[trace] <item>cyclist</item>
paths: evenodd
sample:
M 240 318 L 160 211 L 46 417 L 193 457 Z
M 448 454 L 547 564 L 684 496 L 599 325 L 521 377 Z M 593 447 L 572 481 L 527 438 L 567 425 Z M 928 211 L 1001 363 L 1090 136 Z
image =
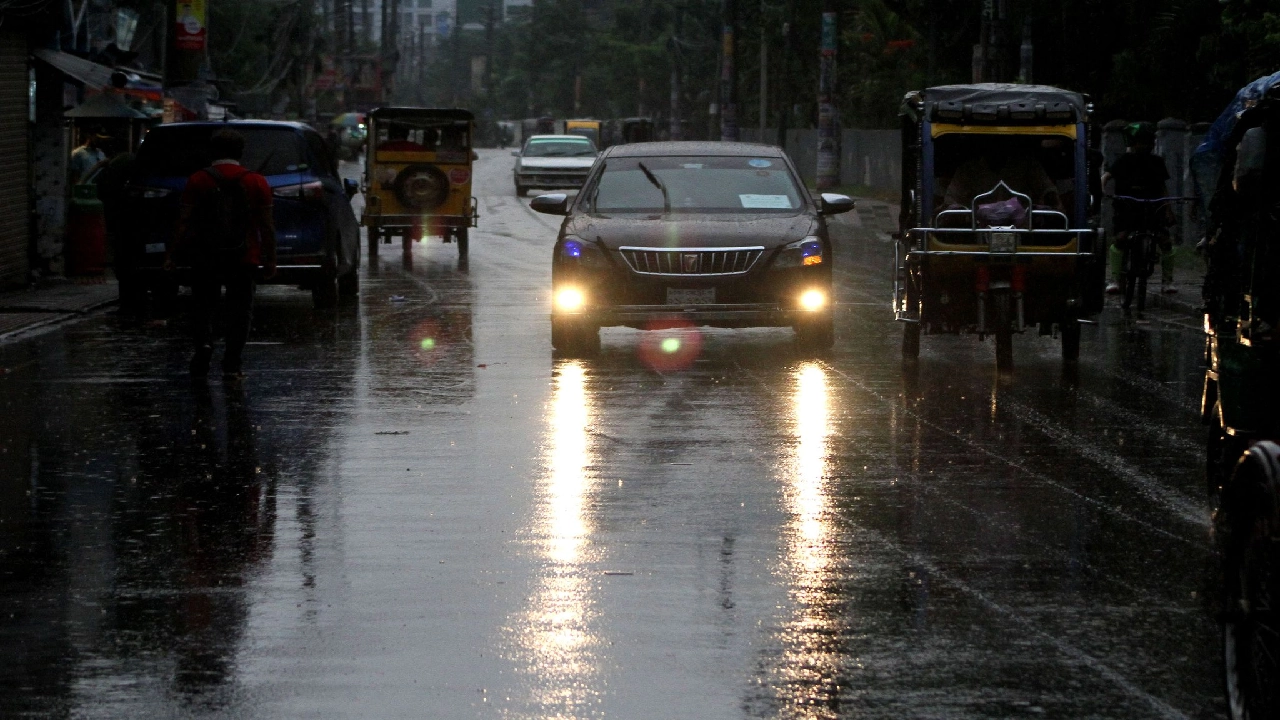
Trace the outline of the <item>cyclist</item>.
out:
M 1114 180 L 1113 195 L 1147 199 L 1160 198 L 1166 196 L 1166 183 L 1169 177 L 1163 158 L 1153 154 L 1155 135 L 1155 126 L 1148 122 L 1134 122 L 1124 128 L 1127 152 L 1113 163 L 1102 176 L 1103 187 Z M 1167 231 L 1167 210 L 1157 216 L 1141 205 L 1118 200 L 1113 203 L 1113 235 L 1115 239 L 1110 252 L 1110 260 L 1112 279 L 1107 288 L 1108 293 L 1120 292 L 1119 278 L 1123 247 L 1130 233 L 1141 230 L 1152 230 L 1160 249 L 1162 293 L 1178 292 L 1173 285 L 1173 257 L 1171 240 Z M 1159 227 L 1147 227 L 1156 222 L 1153 218 L 1160 218 Z

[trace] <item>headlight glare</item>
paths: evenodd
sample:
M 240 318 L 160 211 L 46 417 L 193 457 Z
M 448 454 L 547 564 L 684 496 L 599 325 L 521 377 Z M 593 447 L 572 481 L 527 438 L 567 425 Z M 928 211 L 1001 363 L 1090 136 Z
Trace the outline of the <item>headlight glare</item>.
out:
M 555 304 L 558 310 L 572 312 L 580 310 L 585 304 L 585 294 L 579 289 L 570 287 L 558 290 L 555 295 Z
M 827 299 L 826 293 L 820 290 L 815 289 L 811 289 L 802 293 L 799 298 L 799 304 L 802 309 L 809 312 L 815 312 L 822 309 L 826 305 Z

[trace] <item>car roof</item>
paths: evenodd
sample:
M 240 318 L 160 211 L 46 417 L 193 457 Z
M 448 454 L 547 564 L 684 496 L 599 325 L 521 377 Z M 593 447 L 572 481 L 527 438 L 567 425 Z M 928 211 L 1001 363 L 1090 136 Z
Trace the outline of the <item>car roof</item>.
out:
M 584 136 L 576 134 L 551 134 L 547 135 L 533 135 L 528 138 L 530 141 L 537 140 L 556 140 L 558 141 L 567 139 L 575 142 L 582 141 L 589 142 L 589 139 Z
M 716 156 L 785 157 L 783 151 L 775 146 L 754 143 L 719 141 L 664 141 L 633 143 L 613 146 L 609 151 L 610 157 L 685 156 Z
M 156 126 L 153 130 L 164 128 L 195 127 L 230 127 L 234 128 L 257 127 L 266 127 L 305 130 L 314 130 L 305 123 L 293 121 L 259 120 L 198 121 L 173 123 L 167 123 Z

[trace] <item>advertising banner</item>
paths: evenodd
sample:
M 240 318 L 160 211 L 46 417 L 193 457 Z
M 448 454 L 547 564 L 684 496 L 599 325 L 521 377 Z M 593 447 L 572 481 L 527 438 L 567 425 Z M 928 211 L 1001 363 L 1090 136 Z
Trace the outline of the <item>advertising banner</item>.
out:
M 175 37 L 175 48 L 184 51 L 203 51 L 206 46 L 206 0 L 176 0 L 175 5 L 176 30 Z

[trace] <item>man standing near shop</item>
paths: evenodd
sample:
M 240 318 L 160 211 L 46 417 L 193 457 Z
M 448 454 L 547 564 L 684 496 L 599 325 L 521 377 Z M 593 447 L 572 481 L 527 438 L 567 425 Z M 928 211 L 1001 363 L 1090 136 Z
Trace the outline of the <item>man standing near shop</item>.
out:
M 220 304 L 226 338 L 222 367 L 224 380 L 242 379 L 242 353 L 250 330 L 254 294 L 260 266 L 264 278 L 272 278 L 276 271 L 276 241 L 272 210 L 272 194 L 265 178 L 240 166 L 245 144 L 244 136 L 232 129 L 221 129 L 208 141 L 213 163 L 189 177 L 182 197 L 175 252 L 188 261 L 192 269 L 194 353 L 189 367 L 193 378 L 207 377 L 213 350 L 213 319 Z M 166 268 L 173 268 L 173 255 L 166 256 Z

